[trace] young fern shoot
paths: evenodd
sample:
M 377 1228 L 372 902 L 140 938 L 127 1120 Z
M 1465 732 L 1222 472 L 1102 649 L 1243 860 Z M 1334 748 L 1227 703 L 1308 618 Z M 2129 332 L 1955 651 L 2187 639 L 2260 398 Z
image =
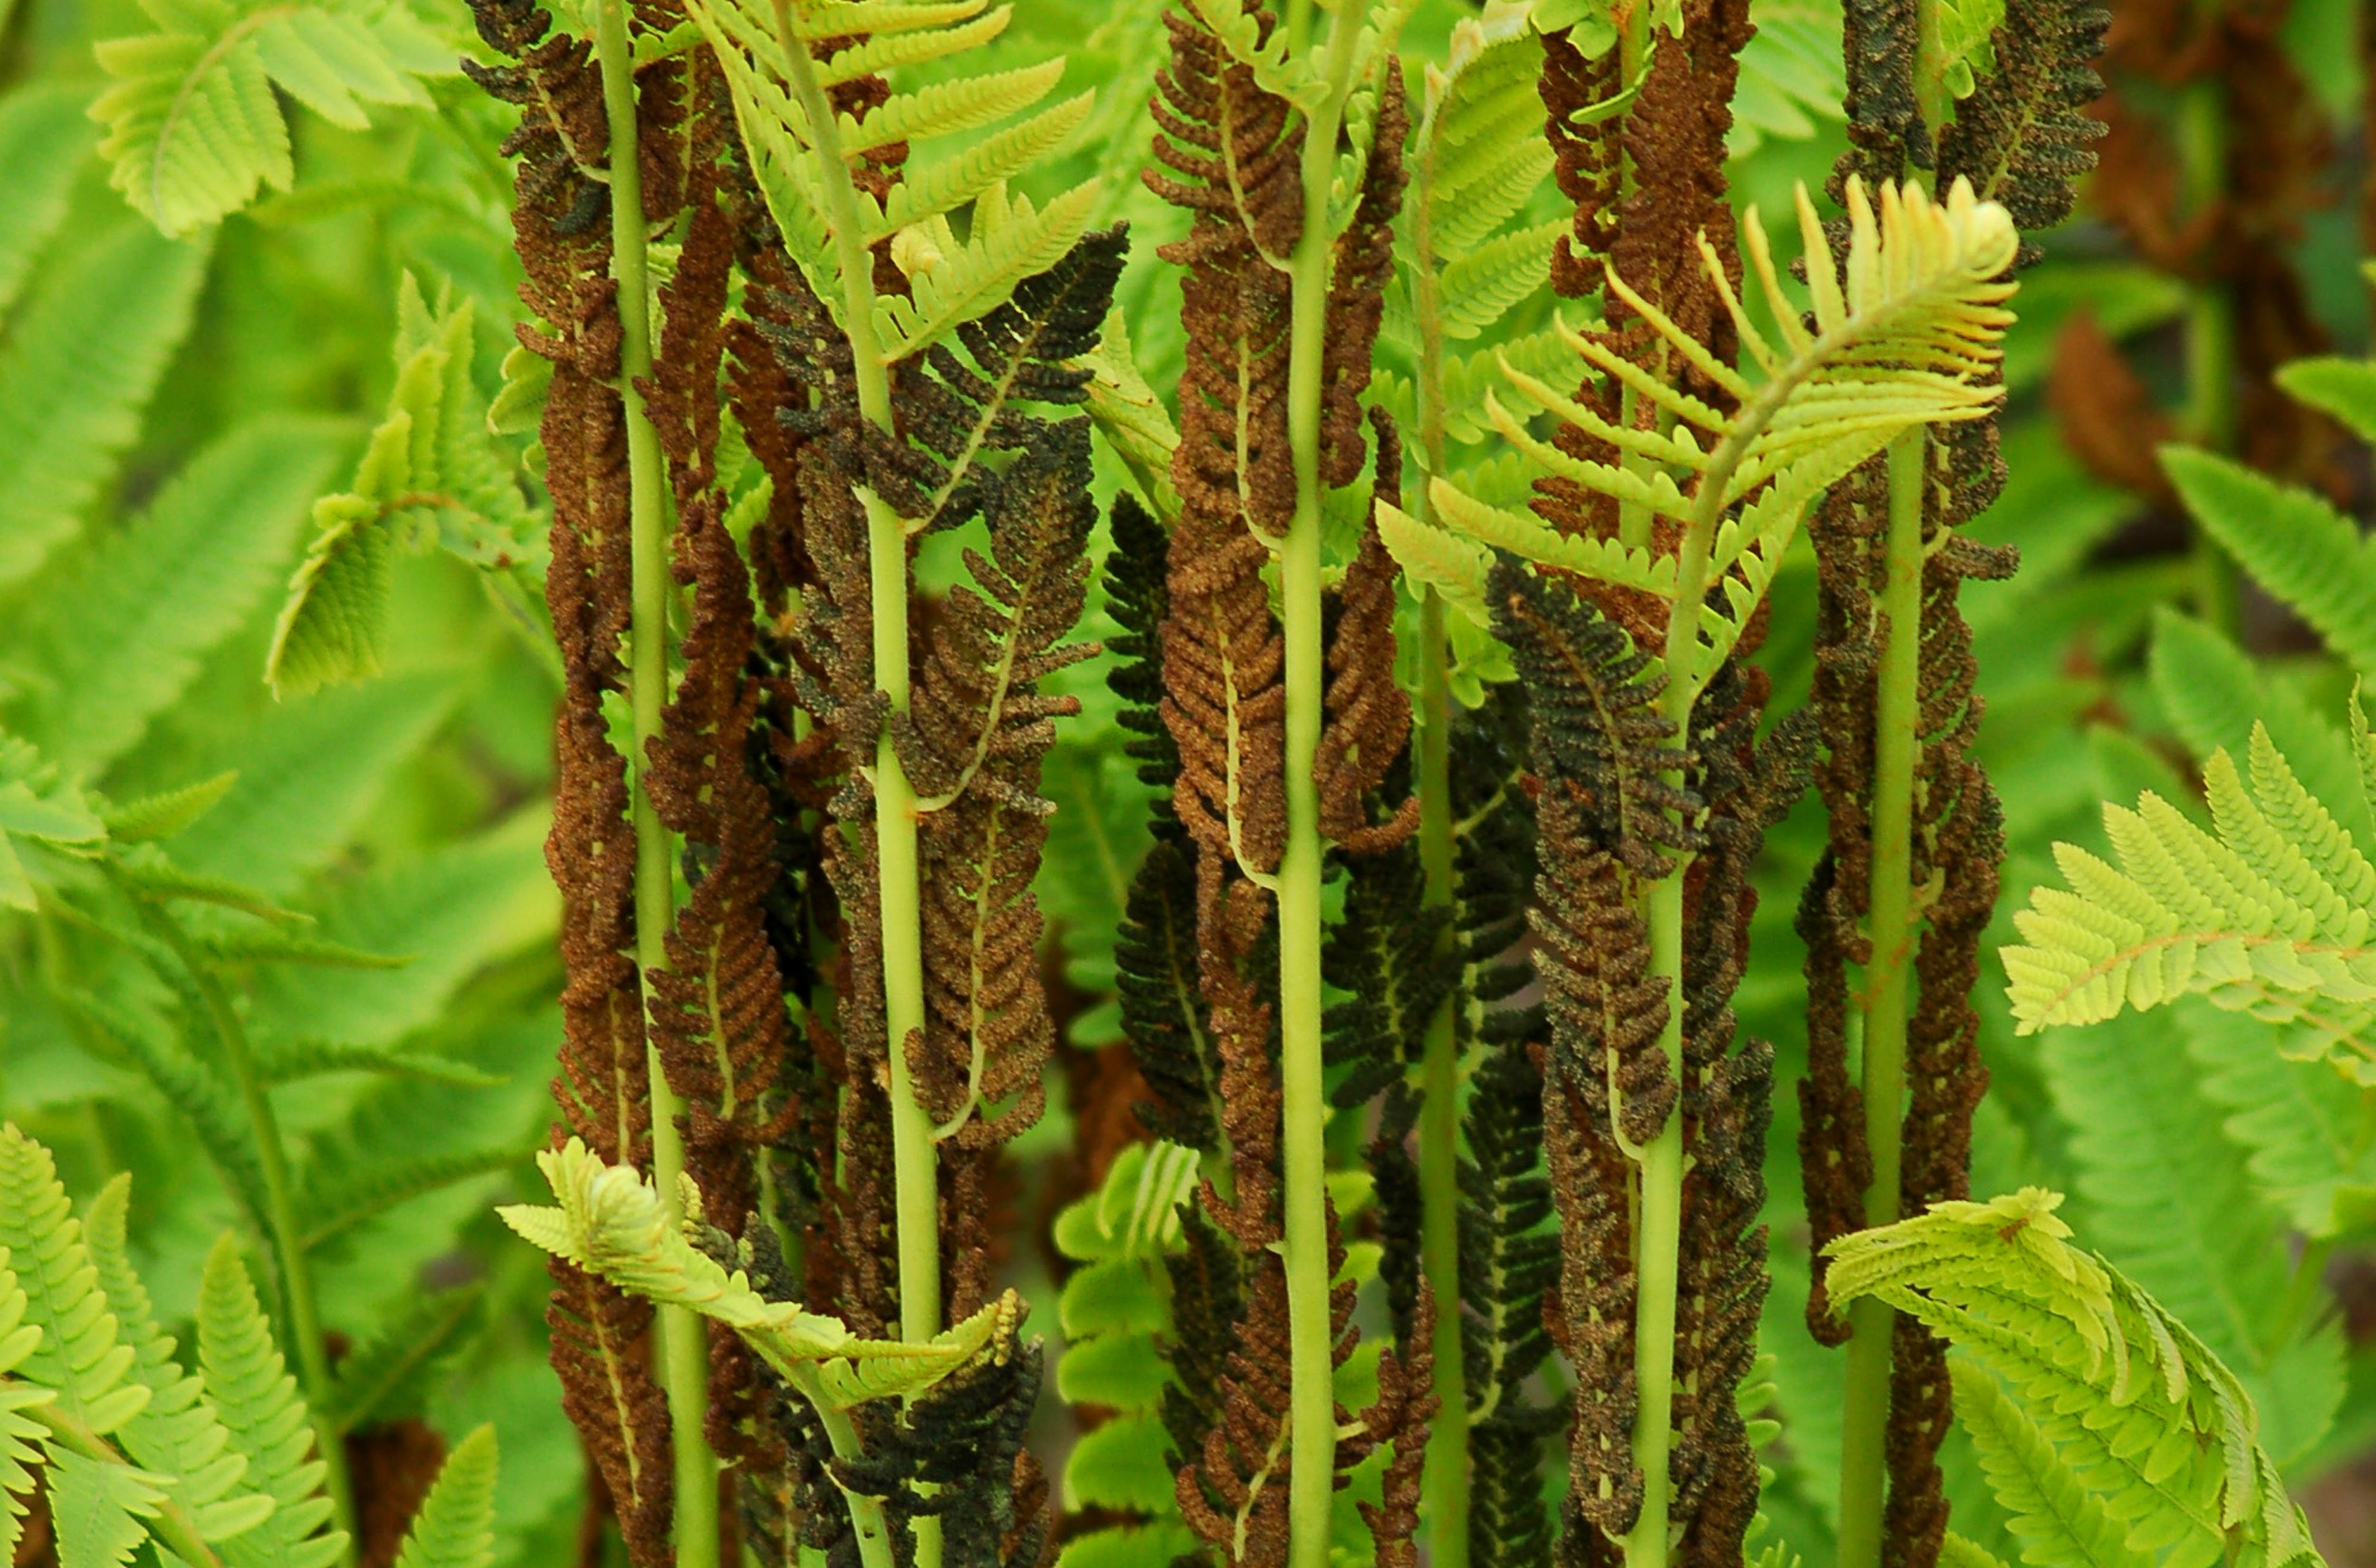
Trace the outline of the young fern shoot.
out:
M 1699 242 L 1712 295 L 1740 337 L 1745 369 L 1729 366 L 1611 267 L 1605 284 L 1669 354 L 1733 405 L 1731 412 L 1647 370 L 1595 333 L 1565 332 L 1585 362 L 1673 422 L 1666 430 L 1622 425 L 1513 366 L 1516 391 L 1634 463 L 1597 462 L 1534 436 L 1493 395 L 1486 406 L 1505 436 L 1557 480 L 1645 509 L 1672 544 L 1658 548 L 1557 528 L 1433 482 L 1436 515 L 1465 537 L 1439 541 L 1458 591 L 1491 598 L 1512 633 L 1538 708 L 1534 755 L 1544 783 L 1541 912 L 1558 1085 L 1546 1096 L 1555 1187 L 1566 1194 L 1571 1352 L 1584 1366 L 1575 1442 L 1574 1509 L 1641 1565 L 1663 1564 L 1679 1541 L 1695 1561 L 1746 1526 L 1754 1471 L 1729 1402 L 1747 1360 L 1763 1268 L 1738 1263 L 1754 1222 L 1770 1055 L 1762 1045 L 1727 1055 L 1747 861 L 1803 777 L 1808 729 L 1795 720 L 1752 749 L 1755 695 L 1735 660 L 1784 548 L 1825 489 L 1908 427 L 1983 418 L 1998 395 L 1985 381 L 2010 318 L 2003 273 L 2019 244 L 2010 216 L 1959 184 L 1942 201 L 1884 184 L 1876 204 L 1852 181 L 1844 275 L 1802 191 L 1799 202 L 1812 303 L 1812 330 L 1784 288 L 1752 213 L 1741 246 L 1781 338 L 1769 342 L 1742 308 L 1714 245 Z M 1505 567 L 1487 582 L 1486 544 L 1535 564 L 1534 580 Z

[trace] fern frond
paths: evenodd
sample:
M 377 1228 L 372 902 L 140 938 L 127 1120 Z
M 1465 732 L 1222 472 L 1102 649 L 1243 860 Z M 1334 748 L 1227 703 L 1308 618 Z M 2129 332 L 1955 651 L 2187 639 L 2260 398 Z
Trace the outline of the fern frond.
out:
M 52 1452 L 48 1476 L 48 1503 L 59 1568 L 125 1568 L 150 1531 L 146 1522 L 156 1518 L 165 1503 L 165 1478 L 131 1466 L 61 1446 Z
M 267 656 L 265 676 L 279 696 L 301 695 L 329 682 L 366 679 L 379 672 L 384 653 L 393 552 L 435 540 L 466 560 L 500 572 L 537 562 L 540 551 L 522 494 L 487 440 L 487 405 L 472 380 L 473 308 L 469 299 L 431 306 L 410 272 L 399 290 L 396 382 L 386 414 L 373 434 L 350 492 L 323 497 L 313 508 L 316 535 L 292 578 Z
M 2288 396 L 2335 419 L 2364 442 L 2376 442 L 2376 361 L 2332 356 L 2316 356 L 2291 362 L 2278 369 L 2274 379 Z
M 87 992 L 70 992 L 59 997 L 64 1007 L 101 1036 L 120 1048 L 165 1101 L 188 1123 L 200 1146 L 251 1219 L 263 1224 L 267 1212 L 261 1166 L 252 1128 L 232 1089 L 181 1043 L 167 1038 L 143 1021 Z M 144 950 L 144 955 L 161 975 L 174 973 L 167 956 Z M 185 1011 L 197 1001 L 194 992 L 184 990 L 181 999 Z
M 318 1247 L 398 1205 L 474 1177 L 496 1173 L 511 1167 L 521 1156 L 517 1147 L 500 1146 L 487 1148 L 436 1152 L 392 1161 L 350 1165 L 342 1150 L 334 1170 L 317 1172 L 306 1183 L 298 1207 L 304 1218 L 302 1241 L 308 1249 Z
M 48 577 L 24 630 L 46 685 L 22 723 L 59 763 L 94 778 L 137 742 L 153 718 L 175 702 L 196 675 L 201 657 L 235 630 L 286 559 L 297 523 L 327 478 L 344 434 L 326 424 L 278 422 L 239 428 L 205 449 L 133 520 L 65 574 Z
M 1095 186 L 1079 186 L 1036 207 L 1026 196 L 1012 196 L 1001 182 L 989 187 L 974 204 L 968 236 L 960 242 L 944 218 L 935 217 L 901 232 L 906 244 L 895 243 L 894 254 L 908 275 L 909 294 L 878 296 L 874 320 L 884 363 L 895 363 L 925 350 L 962 325 L 1003 303 L 1024 279 L 1053 267 L 1082 236 L 1097 202 Z
M 275 1343 L 251 1281 L 231 1236 L 225 1235 L 210 1251 L 201 1277 L 196 1313 L 200 1375 L 206 1396 L 214 1406 L 235 1450 L 247 1460 L 246 1483 L 276 1503 L 269 1518 L 225 1544 L 224 1557 L 232 1568 L 329 1568 L 344 1557 L 348 1537 L 331 1525 L 332 1504 L 324 1491 L 326 1466 L 312 1455 L 316 1436 L 305 1403 Z
M 2162 467 L 2197 522 L 2279 600 L 2293 608 L 2323 636 L 2336 653 L 2361 671 L 2376 671 L 2376 544 L 2363 538 L 2357 524 L 2321 497 L 2208 452 L 2174 446 L 2161 452 Z
M 683 1238 L 651 1186 L 631 1167 L 607 1165 L 575 1137 L 565 1146 L 536 1157 L 560 1206 L 505 1206 L 497 1211 L 511 1228 L 536 1245 L 657 1304 L 683 1306 L 734 1329 L 771 1367 L 826 1408 L 840 1410 L 873 1398 L 919 1394 L 956 1371 L 1011 1325 L 1020 1308 L 1011 1293 L 928 1342 L 871 1341 L 853 1334 L 839 1319 L 808 1312 L 794 1302 L 767 1301 L 741 1268 L 731 1273 Z
M 337 1364 L 334 1384 L 322 1414 L 325 1426 L 343 1433 L 400 1410 L 402 1398 L 480 1317 L 485 1292 L 474 1285 L 417 1296 L 402 1304 L 369 1340 L 347 1352 Z
M 172 838 L 201 817 L 220 802 L 236 781 L 237 774 L 226 772 L 194 784 L 155 792 L 119 805 L 110 805 L 101 811 L 102 821 L 109 837 L 120 844 Z
M 88 244 L 53 247 L 21 303 L 0 354 L 0 586 L 29 576 L 58 544 L 74 536 L 81 515 L 138 431 L 139 413 L 152 396 L 172 353 L 189 331 L 208 247 L 172 243 L 127 218 Z
M 1985 1423 L 1973 1428 L 2000 1502 L 2015 1515 L 2015 1533 L 2050 1545 L 2037 1562 L 2063 1566 L 2155 1562 L 2200 1568 L 2223 1561 L 2275 1568 L 2320 1562 L 2302 1515 L 2286 1496 L 2275 1463 L 2258 1442 L 2258 1417 L 2241 1383 L 2190 1330 L 2100 1257 L 2072 1245 L 2059 1194 L 2030 1188 L 1987 1202 L 1940 1202 L 1923 1215 L 1834 1241 L 1827 1286 L 1835 1310 L 1867 1294 L 1921 1322 L 1969 1358 L 1956 1375 L 1956 1408 Z
M 472 1431 L 447 1456 L 429 1493 L 421 1503 L 395 1561 L 395 1568 L 490 1568 L 494 1560 L 493 1525 L 498 1459 L 494 1428 L 484 1423 Z
M 0 906 L 32 911 L 39 908 L 32 882 L 11 839 L 19 839 L 73 853 L 93 853 L 105 836 L 105 825 L 78 788 L 59 777 L 59 770 L 27 742 L 0 731 Z
M 1063 77 L 1062 58 L 1006 70 L 960 77 L 893 95 L 866 113 L 862 120 L 845 112 L 840 117 L 838 142 L 846 157 L 902 142 L 980 129 L 1016 114 L 1043 99 Z
M 2108 804 L 2104 818 L 2119 866 L 2067 844 L 2055 848 L 2069 890 L 2039 887 L 2016 920 L 2024 943 L 2001 950 L 2018 1029 L 2025 1034 L 2050 1025 L 2098 1023 L 2128 1008 L 2146 1010 L 2190 993 L 2272 1020 L 2306 1019 L 2324 1031 L 2363 1080 L 2376 1076 L 2376 1060 L 2358 1039 L 2376 997 L 2376 944 L 2369 940 L 2376 909 L 2376 870 L 2256 724 L 2249 749 L 2250 784 L 2223 747 L 2204 767 L 2216 830 L 2207 832 L 2150 791 L 2133 811 Z
M 120 1342 L 118 1325 L 48 1150 L 12 1124 L 0 1125 L 0 1250 L 6 1250 L 26 1300 L 25 1324 L 41 1336 L 18 1364 L 20 1376 L 55 1391 L 57 1411 L 94 1436 L 111 1435 L 147 1408 L 153 1395 L 149 1385 L 132 1375 L 137 1348 Z
M 360 1073 L 414 1078 L 468 1087 L 487 1087 L 505 1080 L 473 1065 L 399 1044 L 362 1043 L 315 1039 L 257 1040 L 253 1043 L 258 1075 L 267 1084 L 277 1085 L 342 1073 Z
M 892 236 L 899 230 L 950 212 L 1034 166 L 1061 148 L 1089 115 L 1096 95 L 1084 91 L 993 134 L 970 142 L 963 153 L 922 165 L 907 174 L 886 196 L 878 221 L 869 224 L 869 244 Z
M 275 88 L 334 125 L 355 131 L 369 127 L 365 104 L 429 108 L 430 101 L 417 77 L 452 72 L 450 61 L 401 6 L 379 0 L 343 0 L 338 4 L 243 8 L 226 0 L 143 0 L 155 31 L 99 42 L 98 62 L 114 80 L 89 110 L 108 129 L 100 151 L 112 162 L 111 183 L 165 234 L 180 236 L 247 206 L 265 184 L 285 193 L 294 181 L 288 128 Z
M 1501 319 L 1514 306 L 1544 286 L 1550 250 L 1568 224 L 1562 220 L 1511 232 L 1459 254 L 1443 270 L 1441 286 L 1444 298 L 1443 328 L 1446 337 L 1455 340 L 1471 339 Z
M 85 1240 L 102 1290 L 117 1320 L 123 1342 L 136 1353 L 129 1374 L 150 1389 L 151 1398 L 120 1431 L 120 1444 L 134 1463 L 171 1479 L 163 1490 L 185 1509 L 204 1539 L 220 1542 L 255 1527 L 272 1515 L 275 1500 L 243 1484 L 248 1467 L 246 1457 L 230 1444 L 230 1434 L 204 1394 L 200 1378 L 189 1373 L 174 1360 L 175 1341 L 157 1327 L 147 1290 L 135 1271 L 126 1250 L 125 1232 L 131 1178 L 119 1174 L 91 1200 L 85 1212 Z
M 74 179 L 89 148 L 90 129 L 73 88 L 65 82 L 17 85 L 0 99 L 0 209 L 12 217 L 5 232 L 0 232 L 0 316 L 8 312 L 31 272 L 36 259 L 65 219 Z

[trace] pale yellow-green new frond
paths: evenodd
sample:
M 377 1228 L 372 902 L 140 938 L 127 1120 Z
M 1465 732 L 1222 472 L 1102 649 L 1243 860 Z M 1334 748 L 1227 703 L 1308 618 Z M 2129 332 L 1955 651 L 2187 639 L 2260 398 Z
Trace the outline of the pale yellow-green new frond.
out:
M 1956 1347 L 1956 1409 L 2035 1568 L 2280 1568 L 2319 1562 L 2301 1513 L 2288 1501 L 2275 1464 L 2258 1443 L 2258 1416 L 2242 1384 L 2186 1326 L 2100 1256 L 2075 1246 L 2057 1214 L 2061 1194 L 2030 1188 L 1987 1202 L 1941 1202 L 1917 1217 L 1834 1241 L 1826 1285 L 1835 1310 L 1869 1296 L 1913 1317 Z
M 731 1326 L 781 1375 L 836 1410 L 867 1399 L 919 1393 L 969 1362 L 994 1343 L 1008 1343 L 1020 1309 L 1011 1294 L 932 1340 L 914 1342 L 868 1340 L 854 1334 L 838 1319 L 763 1298 L 741 1268 L 731 1272 L 685 1239 L 651 1185 L 632 1167 L 609 1165 L 575 1137 L 564 1147 L 537 1156 L 559 1206 L 506 1206 L 498 1213 L 523 1238 L 624 1289 L 659 1304 L 683 1307 Z
M 1006 183 L 1061 150 L 1087 117 L 1093 101 L 1084 93 L 1035 111 L 1062 78 L 1063 59 L 987 74 L 951 76 L 888 97 L 861 114 L 832 110 L 826 90 L 856 76 L 942 60 L 989 42 L 1006 28 L 1012 8 L 973 0 L 925 5 L 877 0 L 690 0 L 688 10 L 723 67 L 754 179 L 790 255 L 855 347 L 885 366 L 915 355 L 1004 300 L 1017 280 L 1053 265 L 1083 233 L 1097 204 L 1093 183 L 1037 204 L 1008 193 Z M 930 158 L 912 151 L 897 184 L 881 199 L 853 178 L 858 160 L 873 148 L 937 138 L 953 141 Z M 869 248 L 889 237 L 909 270 L 910 297 L 880 299 L 872 289 Z M 866 41 L 825 61 L 811 57 L 814 44 L 852 37 Z M 970 208 L 962 241 L 948 217 Z
M 1990 374 L 2001 351 L 2018 235 L 2007 212 L 1958 180 L 1942 199 L 1884 184 L 1874 199 L 1853 179 L 1846 190 L 1849 234 L 1844 265 L 1836 263 L 1807 191 L 1796 196 L 1809 280 L 1805 305 L 1786 291 L 1754 208 L 1741 224 L 1742 255 L 1775 321 L 1778 341 L 1767 338 L 1736 295 L 1713 246 L 1701 237 L 1702 263 L 1743 346 L 1740 365 L 1727 364 L 1611 270 L 1607 290 L 1656 334 L 1676 362 L 1721 389 L 1735 407 L 1729 412 L 1622 354 L 1605 336 L 1560 323 L 1560 338 L 1576 360 L 1660 417 L 1639 427 L 1610 419 L 1561 390 L 1538 363 L 1501 365 L 1514 407 L 1488 390 L 1482 418 L 1542 472 L 1684 526 L 1678 555 L 1662 559 L 1657 579 L 1634 551 L 1578 540 L 1497 508 L 1467 504 L 1439 479 L 1429 496 L 1442 523 L 1526 559 L 1615 584 L 1693 600 L 1701 639 L 1693 680 L 1728 655 L 1803 518 L 1830 485 L 1908 428 L 1983 418 L 2002 395 Z M 1619 454 L 1614 463 L 1584 459 L 1536 436 L 1526 421 L 1545 410 Z
M 2225 749 L 2215 753 L 2204 770 L 2214 830 L 2206 832 L 2175 806 L 2148 791 L 2132 809 L 2107 804 L 2104 817 L 2117 865 L 2072 845 L 2057 845 L 2056 857 L 2069 888 L 2039 887 L 2015 921 L 2024 941 L 2001 950 L 2017 1028 L 2025 1034 L 2048 1026 L 2099 1022 L 2127 1008 L 2144 1010 L 2193 993 L 2273 1021 L 2308 1021 L 2336 1060 L 2363 1082 L 2376 1082 L 2376 1062 L 2364 1037 L 2376 1003 L 2376 869 L 2343 826 L 2300 781 L 2263 727 L 2256 724 L 2247 748 L 2248 777 Z

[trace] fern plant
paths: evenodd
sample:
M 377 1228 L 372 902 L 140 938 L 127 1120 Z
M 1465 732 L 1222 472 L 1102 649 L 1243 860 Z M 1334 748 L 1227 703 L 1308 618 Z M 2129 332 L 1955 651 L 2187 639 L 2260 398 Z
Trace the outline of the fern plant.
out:
M 48 1150 L 9 1123 L 0 1134 L 0 1545 L 15 1551 L 30 1495 L 42 1486 L 60 1568 L 121 1565 L 146 1541 L 192 1568 L 334 1564 L 352 1561 L 349 1534 L 333 1525 L 328 1467 L 313 1457 L 314 1429 L 232 1240 L 225 1235 L 208 1256 L 197 1304 L 197 1372 L 187 1372 L 153 1318 L 148 1294 L 125 1252 L 129 1181 L 119 1177 L 77 1218 L 67 1200 Z M 455 1449 L 420 1510 L 395 1559 L 411 1568 L 489 1568 L 496 1449 L 491 1429 L 481 1428 Z

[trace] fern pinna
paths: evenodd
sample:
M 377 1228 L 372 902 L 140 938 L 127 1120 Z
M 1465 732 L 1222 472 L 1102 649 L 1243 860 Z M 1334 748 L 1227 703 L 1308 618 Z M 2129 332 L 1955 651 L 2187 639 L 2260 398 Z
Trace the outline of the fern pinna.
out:
M 540 323 L 521 341 L 552 364 L 542 419 L 555 526 L 548 590 L 566 674 L 552 861 L 567 901 L 568 1036 L 558 1094 L 588 1169 L 653 1170 L 655 1202 L 683 1217 L 778 1298 L 795 1295 L 921 1345 L 986 1301 L 990 1177 L 1000 1145 L 1038 1116 L 1051 1027 L 1030 956 L 1041 924 L 1029 891 L 1044 833 L 1038 764 L 1071 700 L 1037 695 L 1040 680 L 1093 649 L 1064 641 L 1082 607 L 1088 526 L 1087 422 L 1028 411 L 1076 403 L 1123 255 L 1120 232 L 1081 238 L 1082 192 L 1036 208 L 1004 187 L 1079 120 L 1080 99 L 1040 110 L 944 160 L 909 162 L 909 144 L 1005 120 L 1050 91 L 1052 68 L 898 94 L 881 72 L 946 57 L 994 36 L 1006 14 L 892 5 L 603 14 L 592 52 L 525 7 L 482 7 L 481 32 L 517 64 L 480 75 L 523 110 L 516 235 Z M 966 1562 L 1033 1560 L 1043 1490 L 1018 1441 L 1036 1387 L 1036 1355 L 1005 1336 L 930 1401 L 870 1387 L 830 1409 L 782 1399 L 766 1347 L 641 1277 L 588 1267 L 585 1249 L 554 1244 L 556 1363 L 638 1562 L 716 1552 L 716 1452 L 733 1460 L 741 1533 L 786 1558 L 807 1543 Z M 990 540 L 940 617 L 910 626 L 906 579 L 913 537 L 979 517 Z M 662 223 L 682 235 L 647 314 L 647 229 Z M 864 1455 L 851 1506 L 819 1509 L 820 1485 Z M 636 766 L 612 749 L 607 707 L 626 696 Z M 635 1345 L 657 1301 L 663 1344 L 656 1378 Z M 671 574 L 687 618 L 670 648 Z M 943 215 L 970 207 L 971 234 L 959 241 Z M 749 561 L 733 540 L 729 510 L 750 528 Z
M 1966 1193 L 1972 1114 L 1988 1085 L 1971 1000 L 1980 940 L 1993 910 L 2003 838 L 1996 796 L 1972 753 L 1980 716 L 1969 629 L 1957 605 L 1964 581 L 2008 577 L 2017 562 L 1954 532 L 1992 503 L 2004 480 L 1994 417 L 1907 434 L 1832 491 L 1811 528 L 1817 564 L 1814 707 L 1826 754 L 1814 773 L 1828 820 L 1828 844 L 1801 898 L 1798 925 L 1807 947 L 1809 1071 L 1800 1087 L 1801 1173 L 1814 1245 Z M 2068 215 L 2073 180 L 2092 166 L 2094 125 L 2078 115 L 2098 87 L 2091 65 L 2103 16 L 2068 5 L 2010 10 L 1993 37 L 1994 70 L 1978 76 L 1966 52 L 1984 41 L 1921 24 L 1914 6 L 1852 4 L 1844 36 L 1850 143 L 1834 180 L 1907 178 L 1918 166 L 2004 204 L 2024 233 L 2037 233 Z M 1947 1431 L 1951 1394 L 1942 1343 L 1873 1301 L 1849 1316 L 1833 1314 L 1818 1275 L 1806 1305 L 1809 1328 L 1823 1344 L 1847 1343 L 1841 1504 L 1843 1562 L 1922 1565 L 1936 1562 L 1947 1517 L 1937 1450 Z M 1850 1036 L 1860 1040 L 1861 1081 L 1848 1080 Z

